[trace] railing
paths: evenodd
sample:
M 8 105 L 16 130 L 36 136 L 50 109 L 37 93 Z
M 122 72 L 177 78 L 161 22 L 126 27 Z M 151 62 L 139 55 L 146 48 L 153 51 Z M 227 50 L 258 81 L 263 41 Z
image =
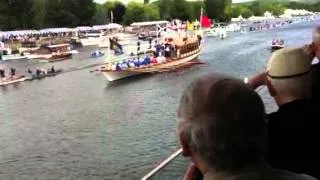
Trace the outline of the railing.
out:
M 154 176 L 156 173 L 165 167 L 172 161 L 178 157 L 182 152 L 182 148 L 181 148 L 167 158 L 161 163 L 158 166 L 151 170 L 148 174 L 141 178 L 143 179 L 140 180 L 147 180 Z

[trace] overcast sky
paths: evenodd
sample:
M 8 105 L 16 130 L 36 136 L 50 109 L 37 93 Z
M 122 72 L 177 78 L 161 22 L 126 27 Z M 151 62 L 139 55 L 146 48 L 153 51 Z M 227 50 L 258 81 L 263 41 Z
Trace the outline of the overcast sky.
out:
M 233 0 L 234 3 L 243 2 L 248 1 L 250 0 Z M 99 3 L 103 3 L 107 1 L 108 0 L 94 0 Z M 132 0 L 121 0 L 121 2 L 126 3 L 127 3 Z M 137 1 L 143 2 L 143 0 L 134 0 Z

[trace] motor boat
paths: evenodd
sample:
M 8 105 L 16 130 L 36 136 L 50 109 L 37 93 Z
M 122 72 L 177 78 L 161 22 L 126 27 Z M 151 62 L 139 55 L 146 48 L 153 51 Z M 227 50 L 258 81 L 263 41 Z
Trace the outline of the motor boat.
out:
M 104 53 L 103 52 L 96 50 L 98 51 L 95 51 L 91 53 L 91 57 L 96 58 L 104 56 Z
M 272 43 L 271 48 L 273 51 L 276 50 L 278 50 L 284 48 L 284 40 L 282 39 L 273 39 Z

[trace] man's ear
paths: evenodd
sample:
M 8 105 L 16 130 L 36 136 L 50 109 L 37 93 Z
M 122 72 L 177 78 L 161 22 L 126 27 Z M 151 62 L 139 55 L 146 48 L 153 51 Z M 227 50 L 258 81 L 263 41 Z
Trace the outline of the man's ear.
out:
M 179 131 L 179 137 L 180 143 L 182 147 L 182 155 L 185 157 L 190 157 L 192 153 L 188 144 L 185 139 L 183 135 L 183 131 Z
M 269 79 L 267 79 L 266 82 L 269 93 L 272 97 L 275 97 L 276 96 L 276 92 L 274 88 Z

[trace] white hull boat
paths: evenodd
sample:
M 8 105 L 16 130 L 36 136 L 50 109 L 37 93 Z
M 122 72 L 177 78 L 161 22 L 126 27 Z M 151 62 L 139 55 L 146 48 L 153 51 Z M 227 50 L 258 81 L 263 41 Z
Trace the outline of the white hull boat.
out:
M 2 58 L 3 61 L 16 60 L 24 60 L 28 58 L 26 56 L 16 55 L 3 55 Z
M 148 68 L 144 68 L 144 71 L 125 70 L 121 71 L 104 71 L 103 73 L 107 80 L 111 82 L 129 77 L 138 75 L 142 74 L 151 73 L 151 71 L 148 71 Z M 200 51 L 198 51 L 198 52 L 192 55 L 181 58 L 182 59 L 175 60 L 161 64 L 153 66 L 157 68 L 158 69 L 162 69 L 169 68 L 173 66 L 177 66 L 177 65 L 186 63 L 195 59 L 200 55 Z M 152 65 L 151 68 L 153 67 Z
M 104 36 L 102 37 L 90 37 L 82 39 L 80 39 L 80 41 L 83 47 L 94 46 L 98 46 L 98 47 L 102 45 L 104 46 L 106 44 L 108 45 L 108 43 L 103 43 L 106 42 L 108 42 L 109 37 L 108 36 Z
M 0 86 L 1 86 L 17 83 L 22 82 L 26 80 L 28 78 L 23 76 L 19 78 L 13 80 L 7 79 L 3 80 L 5 79 L 0 80 Z
M 207 31 L 206 35 L 207 33 L 207 37 L 217 37 L 218 36 L 218 32 L 217 29 L 209 29 L 211 30 Z

